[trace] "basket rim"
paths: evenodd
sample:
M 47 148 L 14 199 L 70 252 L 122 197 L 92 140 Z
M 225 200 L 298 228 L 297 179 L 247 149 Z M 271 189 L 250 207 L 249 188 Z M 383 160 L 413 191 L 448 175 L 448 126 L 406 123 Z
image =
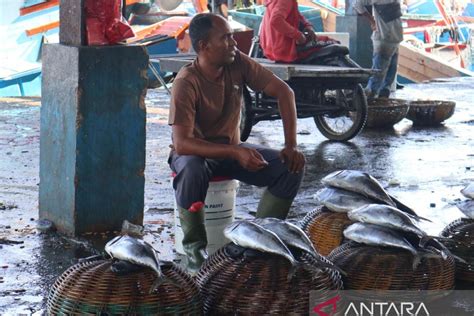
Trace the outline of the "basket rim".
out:
M 455 106 L 457 102 L 453 101 L 441 100 L 414 100 L 409 102 L 410 107 L 431 107 L 450 106 Z
M 409 107 L 411 102 L 411 101 L 406 99 L 402 99 L 388 98 L 390 99 L 382 98 L 377 98 L 368 102 L 368 108 L 372 109 L 377 108 L 390 108 L 405 107 Z M 380 103 L 378 102 L 383 102 L 385 103 Z

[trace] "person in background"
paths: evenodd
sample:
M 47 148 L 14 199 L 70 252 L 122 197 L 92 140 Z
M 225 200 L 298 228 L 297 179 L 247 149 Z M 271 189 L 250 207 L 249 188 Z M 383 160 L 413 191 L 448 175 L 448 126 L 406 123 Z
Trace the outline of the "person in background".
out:
M 172 148 L 168 162 L 176 175 L 173 181 L 181 226 L 184 234 L 183 247 L 188 259 L 188 271 L 196 272 L 206 257 L 207 238 L 204 223 L 204 203 L 210 179 L 215 176 L 225 176 L 253 185 L 266 188 L 257 208 L 256 217 L 266 217 L 285 218 L 301 184 L 306 157 L 297 149 L 296 130 L 296 109 L 294 95 L 290 87 L 271 72 L 246 55 L 238 51 L 229 25 L 223 17 L 209 13 L 197 14 L 190 22 L 189 31 L 192 45 L 198 56 L 192 63 L 180 69 L 173 83 L 169 118 L 169 123 L 172 127 Z M 255 91 L 261 91 L 277 99 L 283 123 L 285 144 L 283 149 L 276 150 L 256 144 L 241 143 L 239 127 L 243 88 L 245 84 Z
M 260 34 L 260 45 L 266 58 L 279 62 L 293 63 L 304 62 L 311 59 L 311 55 L 315 52 L 319 51 L 323 46 L 340 43 L 326 36 L 317 36 L 313 27 L 298 10 L 298 4 L 296 0 L 266 0 L 265 3 L 266 8 L 262 23 Z M 316 44 L 308 49 L 299 49 L 307 46 L 308 41 Z
M 368 99 L 372 99 L 377 97 L 388 98 L 390 94 L 391 87 L 396 78 L 398 59 L 399 45 L 403 38 L 403 31 L 401 17 L 402 16 L 400 0 L 355 0 L 354 7 L 357 13 L 367 18 L 373 31 L 372 35 L 373 53 L 372 69 L 379 71 L 371 76 L 365 91 Z

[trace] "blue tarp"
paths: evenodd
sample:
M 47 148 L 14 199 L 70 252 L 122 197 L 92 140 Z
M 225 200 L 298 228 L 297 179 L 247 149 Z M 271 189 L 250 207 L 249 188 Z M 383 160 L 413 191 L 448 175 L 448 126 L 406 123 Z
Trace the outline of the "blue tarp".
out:
M 474 17 L 474 3 L 468 3 L 464 10 L 462 14 L 462 16 L 467 16 Z
M 424 15 L 431 15 L 439 17 L 441 17 L 441 16 L 433 0 L 421 0 L 413 3 L 409 5 L 407 9 L 407 13 L 411 14 Z

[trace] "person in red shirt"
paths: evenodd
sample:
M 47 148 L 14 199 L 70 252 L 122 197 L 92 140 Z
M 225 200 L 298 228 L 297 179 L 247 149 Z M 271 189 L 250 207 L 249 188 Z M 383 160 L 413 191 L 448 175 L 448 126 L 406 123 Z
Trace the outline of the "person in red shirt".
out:
M 308 58 L 311 54 L 320 49 L 324 45 L 339 43 L 325 36 L 316 36 L 313 27 L 298 10 L 298 4 L 296 0 L 265 0 L 266 10 L 262 22 L 260 33 L 260 44 L 266 57 L 271 60 L 289 63 L 302 61 Z M 309 40 L 323 45 L 309 49 L 298 49 L 298 46 L 303 47 Z

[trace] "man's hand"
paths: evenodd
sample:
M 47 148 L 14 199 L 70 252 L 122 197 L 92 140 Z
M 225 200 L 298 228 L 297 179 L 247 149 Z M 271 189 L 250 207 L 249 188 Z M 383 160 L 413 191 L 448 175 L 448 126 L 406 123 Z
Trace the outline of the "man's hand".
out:
M 287 164 L 288 168 L 291 173 L 298 173 L 302 171 L 304 167 L 305 163 L 305 159 L 304 155 L 300 152 L 298 151 L 296 147 L 292 147 L 286 146 L 285 148 L 280 151 L 280 158 L 283 162 Z
M 372 31 L 376 31 L 377 29 L 375 20 L 371 15 L 371 19 L 369 20 Z
M 312 26 L 307 26 L 304 28 L 304 32 L 306 36 L 308 41 L 315 41 L 315 43 L 318 39 L 316 34 L 315 31 Z
M 265 167 L 269 164 L 258 151 L 254 149 L 242 147 L 236 147 L 236 151 L 235 158 L 242 167 L 250 171 L 255 172 Z
M 299 37 L 296 41 L 297 46 L 298 45 L 302 45 L 306 43 L 307 39 L 304 33 L 300 32 L 300 36 Z

